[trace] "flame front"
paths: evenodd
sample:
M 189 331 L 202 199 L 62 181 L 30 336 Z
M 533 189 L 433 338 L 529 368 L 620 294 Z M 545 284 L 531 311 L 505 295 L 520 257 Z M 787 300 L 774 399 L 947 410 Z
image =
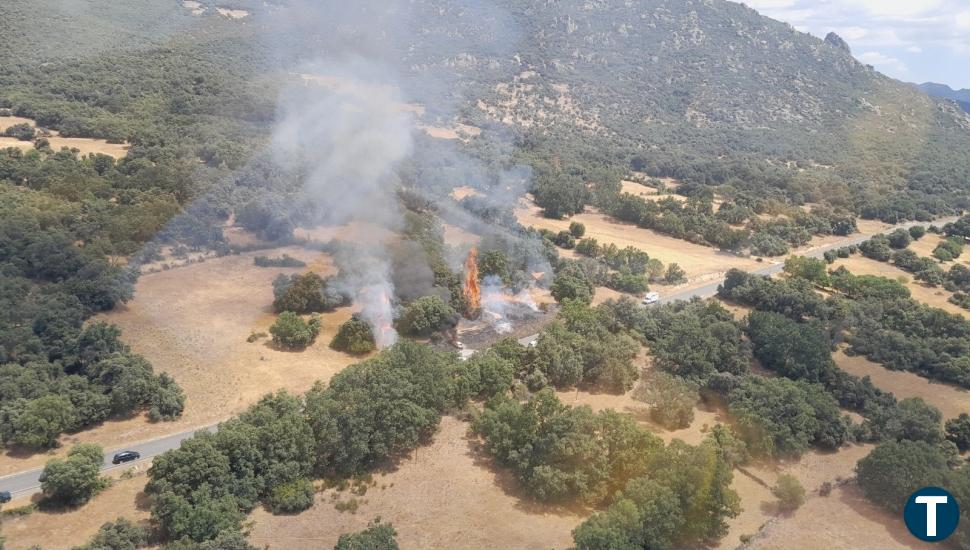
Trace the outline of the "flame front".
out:
M 464 293 L 469 305 L 469 311 L 473 313 L 477 312 L 481 307 L 481 293 L 479 283 L 479 272 L 477 262 L 477 248 L 473 247 L 469 252 L 465 265 Z

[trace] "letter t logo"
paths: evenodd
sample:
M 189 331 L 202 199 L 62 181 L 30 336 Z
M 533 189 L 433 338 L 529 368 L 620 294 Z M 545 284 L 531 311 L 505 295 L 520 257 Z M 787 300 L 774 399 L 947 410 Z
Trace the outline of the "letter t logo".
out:
M 926 537 L 937 537 L 937 513 L 936 506 L 940 504 L 946 504 L 948 500 L 946 496 L 927 496 L 917 496 L 914 501 L 918 504 L 924 504 L 927 506 L 926 513 Z

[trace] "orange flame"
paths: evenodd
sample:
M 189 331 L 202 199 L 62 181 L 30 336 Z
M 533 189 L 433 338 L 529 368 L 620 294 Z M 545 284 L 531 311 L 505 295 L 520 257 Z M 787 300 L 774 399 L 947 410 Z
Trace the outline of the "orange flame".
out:
M 477 248 L 473 247 L 469 252 L 465 265 L 464 292 L 469 304 L 469 311 L 473 313 L 478 311 L 481 306 L 481 294 L 479 284 L 479 272 L 477 262 Z

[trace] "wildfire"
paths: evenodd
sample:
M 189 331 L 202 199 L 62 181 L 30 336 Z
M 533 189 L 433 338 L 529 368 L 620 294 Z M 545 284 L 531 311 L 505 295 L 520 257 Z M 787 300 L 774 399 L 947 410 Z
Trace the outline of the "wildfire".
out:
M 479 311 L 481 307 L 481 292 L 479 284 L 479 272 L 477 262 L 477 248 L 473 247 L 469 252 L 468 256 L 465 263 L 464 293 L 469 303 L 469 311 L 473 314 Z

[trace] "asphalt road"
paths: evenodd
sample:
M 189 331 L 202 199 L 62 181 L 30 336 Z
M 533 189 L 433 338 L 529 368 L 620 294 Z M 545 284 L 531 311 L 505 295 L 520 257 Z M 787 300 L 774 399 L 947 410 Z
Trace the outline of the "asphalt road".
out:
M 133 444 L 127 447 L 113 450 L 105 454 L 102 471 L 107 471 L 149 461 L 154 457 L 179 446 L 182 441 L 201 431 L 215 431 L 216 425 L 194 429 L 152 440 Z M 39 479 L 42 469 L 35 469 L 0 477 L 0 491 L 9 491 L 14 498 L 30 495 L 40 491 L 40 483 Z M 706 298 L 716 295 L 718 287 L 724 279 L 706 285 L 669 294 L 661 298 L 660 303 L 669 303 L 681 300 L 689 300 L 695 297 Z M 810 257 L 821 258 L 826 251 L 859 244 L 871 238 L 875 234 L 854 236 L 835 244 L 812 250 L 802 254 Z M 141 456 L 140 460 L 116 466 L 111 463 L 114 453 L 127 450 L 139 452 Z M 766 260 L 766 266 L 751 273 L 763 275 L 771 275 L 783 271 L 783 263 Z M 527 345 L 538 338 L 538 333 L 519 339 L 520 344 Z M 891 227 L 884 232 L 888 233 L 898 228 L 907 228 L 920 223 L 907 223 Z M 938 225 L 943 225 L 959 218 L 953 217 L 932 222 Z M 474 350 L 464 350 L 468 355 Z
M 125 448 L 112 450 L 104 455 L 104 461 L 101 468 L 103 472 L 121 468 L 127 468 L 133 465 L 149 461 L 154 457 L 179 446 L 183 440 L 187 439 L 200 432 L 216 430 L 216 426 L 210 426 L 190 430 L 156 439 L 134 444 Z M 0 477 L 0 491 L 9 491 L 14 498 L 31 495 L 40 491 L 41 484 L 39 479 L 42 469 L 40 468 Z M 117 465 L 112 464 L 112 459 L 115 454 L 122 451 L 136 451 L 142 455 L 139 460 Z

